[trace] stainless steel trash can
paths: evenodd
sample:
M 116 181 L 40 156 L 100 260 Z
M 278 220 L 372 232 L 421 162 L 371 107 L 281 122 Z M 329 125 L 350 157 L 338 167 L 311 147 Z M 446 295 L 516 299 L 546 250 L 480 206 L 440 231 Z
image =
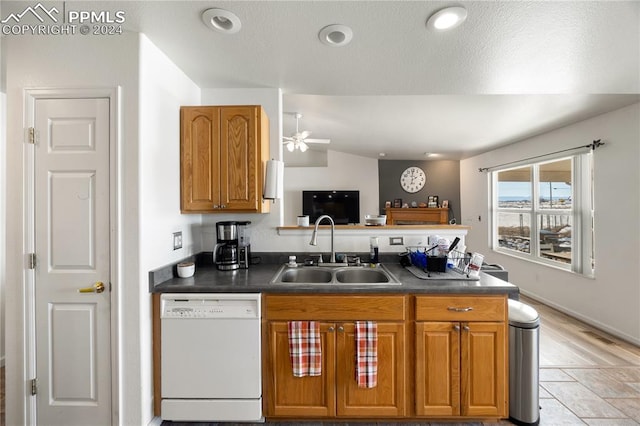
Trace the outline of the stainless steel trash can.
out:
M 539 338 L 540 320 L 537 311 L 532 307 L 521 302 L 509 299 L 508 304 L 509 330 L 509 419 L 517 425 L 538 425 L 540 418 L 539 393 Z

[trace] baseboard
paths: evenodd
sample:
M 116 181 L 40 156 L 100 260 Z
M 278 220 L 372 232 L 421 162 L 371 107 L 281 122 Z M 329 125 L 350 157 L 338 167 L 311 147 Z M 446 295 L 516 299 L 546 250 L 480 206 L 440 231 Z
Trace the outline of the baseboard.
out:
M 636 346 L 640 346 L 640 338 L 636 338 L 609 326 L 565 307 L 538 295 L 527 291 L 520 288 L 520 293 L 525 296 L 551 307 L 561 312 L 577 319 L 591 326 Z

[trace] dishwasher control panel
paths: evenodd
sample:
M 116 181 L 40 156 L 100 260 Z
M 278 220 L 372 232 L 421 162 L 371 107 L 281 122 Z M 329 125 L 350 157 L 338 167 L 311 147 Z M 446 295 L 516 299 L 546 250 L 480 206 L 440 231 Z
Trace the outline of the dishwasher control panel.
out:
M 170 294 L 163 294 L 161 297 L 161 318 L 166 319 L 177 319 L 182 318 L 187 319 L 210 318 L 260 318 L 260 295 L 231 294 L 208 294 L 204 295 L 192 294 L 188 295 Z

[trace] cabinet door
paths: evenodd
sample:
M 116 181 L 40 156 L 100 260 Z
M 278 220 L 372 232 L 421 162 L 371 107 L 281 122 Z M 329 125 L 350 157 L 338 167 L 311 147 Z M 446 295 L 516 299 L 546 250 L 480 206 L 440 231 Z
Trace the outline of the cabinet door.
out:
M 248 210 L 257 211 L 261 202 L 261 172 L 262 168 L 260 150 L 259 120 L 258 118 L 259 108 L 252 106 L 229 106 L 221 109 L 221 159 L 220 163 L 221 179 L 221 200 L 226 210 Z
M 378 322 L 378 373 L 377 386 L 373 388 L 359 388 L 355 379 L 355 362 L 356 356 L 355 323 L 346 323 L 338 326 L 337 333 L 337 369 L 336 378 L 337 400 L 337 416 L 366 417 L 373 418 L 405 416 L 406 394 L 405 377 L 406 365 L 405 352 L 405 323 L 386 323 Z
M 286 322 L 268 322 L 268 350 L 265 380 L 266 389 L 264 393 L 266 412 L 266 416 L 295 416 L 301 418 L 334 416 L 335 412 L 335 333 L 333 324 L 321 323 L 322 365 L 322 375 L 313 377 L 294 377 L 289 355 L 288 328 Z
M 476 417 L 480 416 L 497 417 L 503 417 L 507 415 L 507 402 L 508 388 L 506 366 L 506 347 L 505 324 L 501 322 L 471 322 L 462 324 L 461 344 L 462 352 L 462 415 Z
M 182 213 L 214 211 L 214 206 L 220 204 L 220 176 L 219 109 L 215 107 L 181 107 L 181 145 L 180 149 L 181 155 L 181 209 Z
M 415 386 L 416 404 L 416 414 L 423 416 L 455 416 L 460 415 L 460 329 L 459 323 L 443 322 L 416 322 L 416 345 L 415 349 L 416 357 L 416 382 Z

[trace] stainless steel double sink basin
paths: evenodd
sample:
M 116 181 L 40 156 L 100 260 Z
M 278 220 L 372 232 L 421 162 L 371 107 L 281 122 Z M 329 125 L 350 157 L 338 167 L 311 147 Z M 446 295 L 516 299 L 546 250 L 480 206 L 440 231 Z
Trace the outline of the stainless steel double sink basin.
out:
M 350 266 L 344 265 L 336 266 L 333 264 L 330 266 L 304 266 L 292 267 L 286 264 L 279 269 L 277 273 L 271 281 L 271 284 L 285 284 L 290 283 L 300 285 L 320 285 L 324 284 L 335 285 L 399 285 L 401 284 L 394 275 L 390 273 L 384 265 L 380 264 L 374 265 Z

